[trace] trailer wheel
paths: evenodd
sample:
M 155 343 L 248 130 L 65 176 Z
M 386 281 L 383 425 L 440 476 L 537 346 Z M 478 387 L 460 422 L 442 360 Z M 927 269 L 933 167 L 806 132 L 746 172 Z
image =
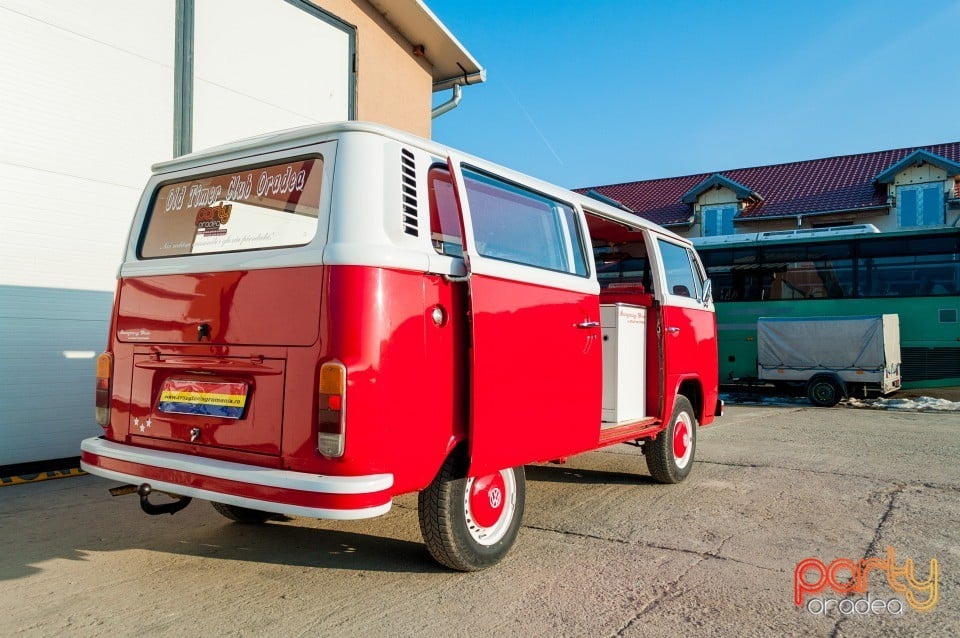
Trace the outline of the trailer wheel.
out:
M 261 524 L 269 520 L 275 519 L 280 516 L 271 512 L 267 512 L 221 503 L 211 502 L 211 504 L 216 511 L 225 517 L 235 522 L 246 524 Z
M 459 571 L 475 571 L 495 564 L 506 555 L 514 543 L 519 531 L 524 508 L 525 490 L 525 475 L 523 466 L 503 470 L 481 477 L 463 478 L 465 463 L 452 454 L 431 484 L 418 495 L 418 512 L 421 532 L 431 556 L 440 564 Z
M 806 390 L 807 396 L 811 403 L 817 406 L 824 407 L 831 407 L 837 404 L 843 396 L 843 391 L 837 380 L 833 377 L 821 375 L 811 378 L 807 385 Z
M 660 483 L 672 484 L 681 482 L 688 476 L 692 468 L 696 445 L 697 420 L 689 400 L 684 395 L 677 395 L 673 412 L 669 425 L 652 441 L 645 444 L 647 448 L 645 454 L 648 468 L 653 478 Z

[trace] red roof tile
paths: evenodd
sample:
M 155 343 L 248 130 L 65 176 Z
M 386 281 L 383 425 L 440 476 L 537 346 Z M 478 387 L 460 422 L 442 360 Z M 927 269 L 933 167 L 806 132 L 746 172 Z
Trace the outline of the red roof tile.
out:
M 722 175 L 751 189 L 765 199 L 739 213 L 738 219 L 751 219 L 813 214 L 834 211 L 852 211 L 886 205 L 886 189 L 875 185 L 873 178 L 920 147 L 950 161 L 960 163 L 960 141 L 928 146 L 906 148 L 757 167 L 718 171 Z M 661 225 L 686 224 L 692 215 L 692 206 L 681 202 L 681 196 L 715 173 L 711 172 L 680 177 L 666 178 L 576 189 L 581 194 L 592 189 L 627 206 L 649 220 Z

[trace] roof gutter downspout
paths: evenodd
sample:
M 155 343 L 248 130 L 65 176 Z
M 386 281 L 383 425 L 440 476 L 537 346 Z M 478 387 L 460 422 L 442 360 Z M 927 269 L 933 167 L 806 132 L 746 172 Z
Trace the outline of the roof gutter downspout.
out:
M 486 69 L 480 69 L 477 73 L 468 74 L 462 65 L 458 64 L 464 74 L 443 80 L 434 83 L 432 89 L 434 93 L 445 90 L 449 88 L 453 89 L 453 97 L 448 101 L 435 107 L 431 112 L 431 119 L 435 119 L 440 116 L 452 110 L 458 106 L 461 100 L 461 87 L 486 82 Z
M 435 119 L 448 112 L 456 108 L 459 104 L 462 98 L 461 84 L 455 84 L 452 86 L 453 92 L 451 99 L 443 103 L 432 109 L 431 114 L 431 119 Z

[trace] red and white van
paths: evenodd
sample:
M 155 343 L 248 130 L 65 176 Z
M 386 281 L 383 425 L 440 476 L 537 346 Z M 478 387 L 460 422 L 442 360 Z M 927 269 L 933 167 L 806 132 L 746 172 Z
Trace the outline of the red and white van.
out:
M 174 512 L 195 497 L 211 501 L 219 512 L 239 522 L 264 522 L 277 514 L 351 520 L 385 514 L 396 495 L 418 491 L 421 530 L 432 556 L 452 569 L 475 570 L 499 561 L 516 539 L 524 507 L 524 463 L 545 462 L 619 443 L 641 444 L 652 477 L 667 484 L 683 480 L 692 469 L 697 426 L 709 424 L 719 412 L 716 326 L 708 281 L 689 242 L 632 214 L 431 142 L 381 126 L 345 122 L 280 132 L 185 156 L 156 166 L 136 212 L 120 272 L 107 349 L 97 364 L 96 413 L 105 435 L 82 442 L 82 466 L 87 472 L 129 484 L 113 493 L 137 492 L 147 513 Z M 148 500 L 152 491 L 176 498 L 160 506 Z

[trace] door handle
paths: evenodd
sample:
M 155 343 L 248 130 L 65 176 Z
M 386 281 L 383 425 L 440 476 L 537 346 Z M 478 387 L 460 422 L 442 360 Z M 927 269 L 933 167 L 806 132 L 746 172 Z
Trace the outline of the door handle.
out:
M 680 328 L 676 327 L 668 327 L 666 331 L 672 334 L 679 334 L 680 332 Z
M 596 321 L 584 321 L 575 325 L 575 327 L 582 329 L 587 329 L 600 327 L 600 322 Z

